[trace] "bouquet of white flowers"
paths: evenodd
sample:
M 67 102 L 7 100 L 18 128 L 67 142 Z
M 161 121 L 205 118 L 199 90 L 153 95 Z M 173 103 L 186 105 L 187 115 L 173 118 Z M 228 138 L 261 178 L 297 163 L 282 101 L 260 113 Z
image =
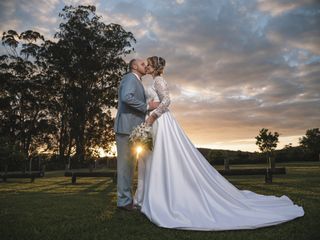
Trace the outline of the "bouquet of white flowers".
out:
M 134 147 L 139 145 L 141 147 L 146 147 L 150 150 L 152 150 L 153 146 L 151 127 L 152 126 L 149 126 L 145 123 L 141 123 L 143 124 L 138 125 L 132 132 L 129 137 L 129 141 Z

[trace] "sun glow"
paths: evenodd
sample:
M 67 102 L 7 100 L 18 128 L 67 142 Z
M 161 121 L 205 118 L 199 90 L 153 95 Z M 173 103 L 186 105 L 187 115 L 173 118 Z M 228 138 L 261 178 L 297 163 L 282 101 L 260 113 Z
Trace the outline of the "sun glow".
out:
M 139 158 L 139 156 L 142 152 L 143 150 L 142 146 L 137 146 L 136 148 L 137 158 Z
M 144 149 L 140 146 L 137 146 L 136 151 L 139 155 L 143 150 Z
M 116 146 L 115 144 L 110 148 L 112 149 L 108 152 L 106 152 L 103 148 L 99 147 L 98 149 L 99 157 L 103 158 L 104 157 L 113 157 L 117 156 Z

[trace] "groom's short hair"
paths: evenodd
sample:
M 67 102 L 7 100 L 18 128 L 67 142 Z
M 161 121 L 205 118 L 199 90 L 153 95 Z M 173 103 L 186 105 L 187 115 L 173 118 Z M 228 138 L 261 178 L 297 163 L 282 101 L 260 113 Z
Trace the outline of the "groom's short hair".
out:
M 136 59 L 132 59 L 131 61 L 130 59 L 129 66 L 129 71 L 132 71 L 134 63 L 135 63 Z

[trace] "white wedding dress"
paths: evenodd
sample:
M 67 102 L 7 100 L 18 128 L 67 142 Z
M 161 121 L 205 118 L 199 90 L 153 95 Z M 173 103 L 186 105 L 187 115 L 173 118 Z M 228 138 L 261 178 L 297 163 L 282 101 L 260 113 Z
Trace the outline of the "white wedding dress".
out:
M 191 230 L 212 231 L 246 229 L 253 229 L 283 223 L 304 215 L 304 211 L 302 207 L 295 205 L 286 195 L 281 197 L 260 195 L 248 190 L 239 190 L 214 169 L 191 142 L 181 128 L 168 109 L 170 102 L 169 92 L 166 81 L 161 77 L 155 77 L 152 88 L 146 90 L 149 99 L 160 100 L 161 103 L 155 112 L 159 117 L 153 125 L 153 136 L 154 146 L 153 151 L 144 159 L 139 162 L 139 174 L 138 187 L 134 198 L 135 204 L 140 205 L 142 211 L 152 222 L 161 227 Z

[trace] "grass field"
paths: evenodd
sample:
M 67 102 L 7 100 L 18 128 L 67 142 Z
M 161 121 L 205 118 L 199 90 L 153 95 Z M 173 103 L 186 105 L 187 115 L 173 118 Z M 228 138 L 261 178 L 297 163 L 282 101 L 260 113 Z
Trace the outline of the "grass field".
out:
M 304 206 L 305 216 L 290 222 L 271 227 L 252 230 L 226 231 L 220 232 L 203 232 L 163 229 L 154 225 L 139 212 L 124 212 L 116 208 L 116 186 L 111 179 L 101 178 L 79 178 L 76 185 L 71 184 L 70 178 L 63 177 L 63 172 L 48 172 L 44 178 L 36 179 L 34 183 L 30 183 L 28 179 L 9 179 L 7 183 L 0 182 L 0 239 L 5 240 L 42 239 L 40 240 L 53 239 L 58 240 L 73 239 L 109 239 L 194 239 L 236 240 L 243 239 L 248 240 L 252 239 L 263 240 L 267 239 L 278 240 L 284 239 L 293 240 L 320 239 L 319 221 L 320 211 L 320 162 L 310 163 L 291 163 L 281 165 L 287 167 L 287 175 L 274 176 L 274 184 L 264 184 L 264 176 L 232 176 L 227 179 L 240 189 L 247 189 L 261 194 L 282 196 L 286 195 L 299 205 Z

